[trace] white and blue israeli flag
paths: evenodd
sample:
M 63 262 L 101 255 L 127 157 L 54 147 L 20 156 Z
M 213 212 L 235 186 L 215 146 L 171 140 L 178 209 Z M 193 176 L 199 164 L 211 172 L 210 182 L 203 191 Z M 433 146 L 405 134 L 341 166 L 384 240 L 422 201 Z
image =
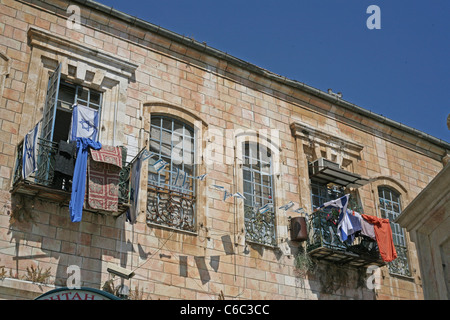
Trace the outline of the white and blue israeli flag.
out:
M 294 205 L 293 201 L 290 201 L 290 202 L 278 208 L 285 211 L 288 211 L 291 207 L 295 206 Z
M 300 214 L 301 213 L 306 213 L 304 209 L 301 207 L 299 208 L 298 208 L 294 210 L 293 211 Z
M 145 149 L 142 153 L 141 157 L 141 161 L 144 161 L 148 159 L 149 158 L 153 157 L 156 154 L 152 152 L 149 152 L 149 151 Z
M 210 187 L 212 187 L 216 189 L 221 191 L 225 191 L 225 187 L 219 185 L 215 185 L 215 184 Z
M 99 123 L 98 114 L 98 110 L 93 109 L 86 106 L 80 105 L 73 105 L 72 119 L 69 134 L 69 141 L 73 141 L 79 138 L 87 138 L 97 142 L 98 136 L 98 129 Z
M 236 192 L 233 196 L 236 198 L 244 199 L 245 200 L 246 199 L 244 195 L 243 196 L 240 192 Z
M 226 190 L 224 192 L 224 196 L 223 201 L 224 201 L 233 196 L 233 193 L 231 193 Z
M 176 168 L 176 173 L 174 185 L 178 187 L 182 187 L 186 184 L 187 178 L 187 173 L 184 171 L 178 168 Z
M 168 163 L 162 159 L 160 159 L 156 161 L 153 165 L 154 169 L 159 173 Z
M 263 214 L 270 210 L 273 206 L 273 204 L 272 203 L 268 203 L 258 209 L 258 212 L 261 214 Z
M 202 181 L 206 178 L 207 174 L 206 172 L 205 174 L 203 174 L 199 176 L 194 177 L 194 179 L 196 179 Z
M 23 179 L 25 179 L 31 174 L 36 171 L 37 167 L 37 143 L 38 135 L 40 124 L 40 122 L 38 122 L 35 127 L 26 134 L 24 140 L 23 144 L 22 175 Z

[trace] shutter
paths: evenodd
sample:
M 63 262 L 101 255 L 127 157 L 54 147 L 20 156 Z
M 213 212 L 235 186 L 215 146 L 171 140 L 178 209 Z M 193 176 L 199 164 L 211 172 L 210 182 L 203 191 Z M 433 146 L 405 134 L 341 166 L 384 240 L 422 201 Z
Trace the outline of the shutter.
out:
M 48 141 L 52 141 L 53 137 L 56 111 L 57 109 L 58 95 L 60 83 L 61 73 L 61 65 L 60 63 L 54 72 L 50 77 L 47 90 L 46 102 L 45 102 L 43 118 L 42 127 L 41 138 Z
M 60 63 L 50 78 L 48 84 L 47 93 L 41 126 L 41 140 L 39 143 L 38 160 L 37 171 L 35 175 L 35 179 L 37 183 L 45 185 L 51 185 L 54 173 L 50 172 L 51 168 L 50 162 L 51 162 L 52 141 L 53 137 L 56 114 L 61 74 L 61 65 Z

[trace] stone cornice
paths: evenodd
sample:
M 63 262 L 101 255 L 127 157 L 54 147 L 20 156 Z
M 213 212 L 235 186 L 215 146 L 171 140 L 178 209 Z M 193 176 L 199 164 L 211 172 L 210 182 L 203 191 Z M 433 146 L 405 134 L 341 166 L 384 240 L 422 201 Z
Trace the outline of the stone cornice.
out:
M 112 55 L 101 50 L 92 48 L 73 41 L 65 37 L 59 36 L 42 29 L 34 27 L 30 27 L 28 31 L 29 42 L 31 46 L 39 47 L 56 52 L 67 52 L 67 55 L 73 56 L 77 55 L 83 59 L 87 59 L 98 64 L 101 68 L 106 69 L 119 74 L 127 78 L 131 78 L 138 67 L 138 65 Z
M 294 137 L 299 138 L 303 140 L 305 144 L 313 143 L 317 143 L 320 145 L 330 147 L 337 150 L 342 151 L 356 158 L 360 157 L 360 154 L 364 147 L 364 146 L 329 133 L 320 130 L 299 122 L 295 122 L 290 125 L 292 133 Z

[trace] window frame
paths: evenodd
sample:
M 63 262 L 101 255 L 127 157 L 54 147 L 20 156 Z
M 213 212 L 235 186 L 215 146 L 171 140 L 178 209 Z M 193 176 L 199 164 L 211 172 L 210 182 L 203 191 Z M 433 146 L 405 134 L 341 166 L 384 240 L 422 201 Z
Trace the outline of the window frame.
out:
M 245 240 L 251 243 L 273 247 L 277 247 L 277 221 L 275 196 L 276 192 L 275 188 L 276 184 L 275 182 L 274 167 L 272 152 L 270 148 L 258 142 L 252 141 L 242 141 L 242 186 L 243 194 L 246 198 L 243 205 L 244 211 L 244 227 L 246 231 L 246 235 Z M 258 234 L 253 235 L 249 231 L 258 224 L 263 228 L 258 232 L 267 231 L 263 224 L 268 222 L 268 226 L 272 231 L 272 235 L 267 239 L 266 235 Z M 264 213 L 259 213 L 258 209 L 271 202 L 273 206 Z M 269 165 L 269 174 L 263 171 L 262 166 L 263 162 Z M 261 164 L 259 170 L 254 169 L 252 160 L 256 160 L 256 162 Z M 270 185 L 264 184 L 263 179 L 264 175 L 268 176 Z M 262 160 L 261 155 L 265 152 L 270 161 Z M 268 188 L 269 192 L 268 197 L 264 197 L 264 188 Z M 255 186 L 259 186 L 259 197 L 255 193 Z M 253 179 L 257 173 L 260 177 L 258 182 Z M 246 171 L 250 173 L 250 180 L 246 179 Z M 246 185 L 250 187 L 251 194 L 246 191 Z M 256 158 L 253 157 L 252 150 L 256 150 Z M 256 203 L 256 198 L 260 199 L 262 203 Z M 253 149 L 251 145 L 257 146 Z M 247 149 L 249 153 L 247 155 Z M 265 237 L 267 240 L 263 240 Z
M 389 186 L 384 185 L 377 186 L 378 198 L 377 200 L 379 213 L 381 218 L 389 220 L 392 232 L 393 242 L 397 252 L 397 259 L 388 263 L 389 274 L 411 277 L 411 264 L 409 258 L 409 252 L 407 242 L 407 235 L 404 229 L 399 224 L 394 222 L 396 218 L 400 215 L 403 207 L 402 204 L 402 194 L 395 189 Z M 401 262 L 400 260 L 404 261 L 406 269 L 402 272 L 397 271 L 401 269 L 396 266 Z M 398 207 L 398 211 L 390 210 L 385 205 L 390 203 L 392 203 L 391 208 L 394 208 L 395 203 Z M 386 194 L 388 194 L 390 198 L 385 198 Z M 381 206 L 383 202 L 383 209 Z
M 151 114 L 150 119 L 149 142 L 148 147 L 150 154 L 154 153 L 154 155 L 148 159 L 147 174 L 147 216 L 149 215 L 149 205 L 154 203 L 149 201 L 150 196 L 149 191 L 155 192 L 156 205 L 159 209 L 162 200 L 168 200 L 160 198 L 162 193 L 170 195 L 168 202 L 172 201 L 172 196 L 183 199 L 184 206 L 180 204 L 182 208 L 190 205 L 192 211 L 191 218 L 191 222 L 188 226 L 188 230 L 184 229 L 185 224 L 181 222 L 178 226 L 168 223 L 164 223 L 163 219 L 150 219 L 147 217 L 147 223 L 149 224 L 185 232 L 196 232 L 196 226 L 198 219 L 196 210 L 197 186 L 195 179 L 198 169 L 195 163 L 197 150 L 196 131 L 194 127 L 189 122 L 181 120 L 177 117 L 170 114 Z M 174 159 L 172 155 L 174 148 L 174 135 L 181 138 L 182 147 L 180 150 L 183 155 L 181 165 L 174 163 Z M 175 177 L 177 173 L 176 167 L 178 167 L 186 173 L 190 188 L 181 187 L 173 185 Z M 192 167 L 189 173 L 185 171 L 185 138 L 190 139 L 192 149 L 190 153 L 190 158 Z M 163 139 L 163 132 L 170 133 L 170 156 L 164 155 L 162 151 Z M 159 173 L 154 170 L 153 165 L 158 159 L 162 159 L 168 163 L 169 169 L 163 168 Z M 156 127 L 160 137 L 156 138 L 152 137 L 152 129 Z M 158 144 L 159 153 L 152 149 L 152 142 Z M 164 125 L 165 120 L 171 124 L 171 129 L 165 128 Z M 182 128 L 182 134 L 177 133 L 176 130 Z M 157 180 L 152 179 L 151 176 L 158 176 Z M 156 126 L 156 120 L 159 120 L 159 126 Z M 176 203 L 171 207 L 177 207 Z M 179 127 L 175 129 L 176 123 Z M 164 182 L 160 181 L 164 178 Z M 181 219 L 185 218 L 180 216 Z

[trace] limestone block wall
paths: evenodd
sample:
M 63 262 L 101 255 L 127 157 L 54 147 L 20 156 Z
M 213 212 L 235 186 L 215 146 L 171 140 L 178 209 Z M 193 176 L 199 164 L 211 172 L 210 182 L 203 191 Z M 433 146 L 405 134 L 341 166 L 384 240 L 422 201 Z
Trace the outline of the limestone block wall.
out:
M 276 219 L 278 248 L 245 243 L 242 203 L 233 200 L 223 201 L 221 193 L 211 188 L 214 183 L 238 191 L 242 189 L 242 172 L 237 155 L 241 152 L 236 135 L 253 136 L 255 132 L 272 140 L 271 149 L 279 156 L 275 178 L 275 202 L 281 205 L 290 201 L 310 211 L 310 189 L 306 161 L 322 156 L 341 161 L 349 171 L 371 178 L 371 183 L 356 191 L 367 214 L 377 215 L 377 185 L 389 185 L 402 194 L 403 208 L 423 189 L 442 168 L 443 147 L 405 131 L 380 122 L 283 81 L 277 80 L 277 76 L 244 62 L 191 45 L 192 38 L 180 42 L 134 21 L 128 16 L 91 2 L 6 0 L 1 0 L 0 45 L 0 60 L 7 76 L 1 77 L 0 119 L 0 263 L 13 277 L 22 278 L 31 266 L 51 270 L 50 283 L 65 287 L 68 278 L 67 267 L 75 265 L 80 267 L 82 285 L 100 288 L 112 277 L 106 270 L 109 262 L 136 271 L 132 280 L 113 279 L 115 286 L 126 285 L 132 290 L 137 289 L 145 299 L 217 299 L 222 292 L 226 299 L 424 299 L 414 243 L 407 241 L 413 273 L 411 278 L 390 275 L 385 267 L 381 274 L 381 288 L 374 291 L 361 284 L 361 274 L 345 267 L 338 270 L 348 276 L 336 291 L 324 292 L 320 274 L 299 275 L 293 263 L 300 244 L 289 240 L 288 215 L 279 210 Z M 192 233 L 146 224 L 146 169 L 140 193 L 140 212 L 136 225 L 129 224 L 123 215 L 117 218 L 84 211 L 81 223 L 71 223 L 67 206 L 45 201 L 12 196 L 10 191 L 17 144 L 41 117 L 48 75 L 57 61 L 65 65 L 64 77 L 72 78 L 87 86 L 104 90 L 106 96 L 100 139 L 102 143 L 127 146 L 129 153 L 128 162 L 142 148 L 147 148 L 151 114 L 164 114 L 183 119 L 196 127 L 200 144 L 198 172 L 208 174 L 207 179 L 197 184 L 197 230 Z M 348 149 L 308 140 L 294 134 L 292 128 L 295 123 L 310 127 L 325 136 L 350 141 Z M 68 27 L 67 6 L 78 5 L 81 15 L 81 29 Z M 17 203 L 22 209 L 21 219 L 10 219 Z M 357 151 L 351 149 L 353 145 L 363 146 Z M 95 75 L 89 80 L 86 70 Z

